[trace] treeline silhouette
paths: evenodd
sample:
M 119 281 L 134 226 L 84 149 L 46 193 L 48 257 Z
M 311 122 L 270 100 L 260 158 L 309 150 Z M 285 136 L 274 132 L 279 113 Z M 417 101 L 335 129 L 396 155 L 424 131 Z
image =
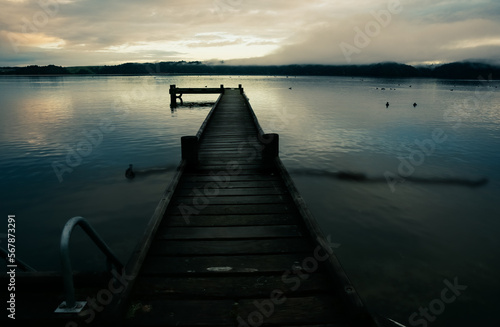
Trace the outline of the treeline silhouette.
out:
M 0 74 L 7 75 L 62 75 L 66 74 L 81 75 L 111 75 L 115 74 L 122 75 L 174 74 L 213 75 L 241 75 L 302 76 L 306 75 L 315 76 L 391 77 L 392 78 L 421 77 L 455 79 L 478 79 L 479 77 L 491 79 L 500 79 L 500 67 L 484 63 L 466 62 L 458 62 L 434 66 L 413 66 L 396 63 L 382 63 L 363 65 L 315 65 L 311 64 L 303 65 L 283 65 L 253 66 L 249 65 L 235 66 L 221 64 L 217 65 L 207 64 L 197 61 L 188 62 L 184 61 L 177 62 L 143 63 L 127 63 L 111 66 L 64 67 L 52 65 L 44 66 L 31 65 L 26 67 L 8 67 L 0 68 Z

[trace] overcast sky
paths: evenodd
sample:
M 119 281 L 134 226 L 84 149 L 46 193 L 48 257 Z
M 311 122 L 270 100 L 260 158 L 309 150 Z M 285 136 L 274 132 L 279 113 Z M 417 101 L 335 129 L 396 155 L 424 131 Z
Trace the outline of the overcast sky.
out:
M 500 0 L 266 0 L 16 0 L 0 0 L 0 66 L 22 66 L 32 64 L 44 65 L 51 64 L 67 66 L 117 64 L 125 62 L 192 61 L 224 61 L 231 64 L 290 64 L 294 63 L 351 64 L 391 61 L 410 64 L 447 62 L 465 60 L 487 60 L 500 62 Z

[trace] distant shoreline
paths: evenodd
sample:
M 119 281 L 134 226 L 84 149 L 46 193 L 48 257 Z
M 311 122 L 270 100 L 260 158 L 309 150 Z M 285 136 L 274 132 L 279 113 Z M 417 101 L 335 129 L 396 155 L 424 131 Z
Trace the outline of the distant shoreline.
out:
M 151 74 L 29 74 L 0 74 L 0 77 L 87 77 L 108 77 L 131 76 L 129 77 L 138 76 L 201 76 L 206 77 L 227 76 L 247 77 L 251 76 L 270 77 L 288 77 L 292 78 L 299 77 L 333 77 L 356 78 L 382 78 L 405 79 L 425 79 L 448 80 L 477 81 L 479 79 L 463 78 L 452 78 L 430 77 L 420 76 L 398 77 L 376 76 L 353 76 L 345 75 L 347 76 L 331 75 L 270 75 L 248 74 L 184 74 L 180 73 L 176 74 L 164 73 L 155 73 Z M 492 81 L 500 81 L 500 78 L 493 78 Z
M 500 80 L 500 66 L 471 62 L 461 62 L 445 64 L 438 66 L 422 66 L 417 67 L 396 63 L 384 63 L 365 65 L 297 65 L 269 66 L 243 66 L 209 65 L 198 62 L 183 62 L 139 63 L 128 63 L 112 66 L 86 66 L 64 67 L 52 65 L 44 66 L 35 65 L 24 67 L 0 67 L 0 76 L 327 76 L 350 77 L 413 78 L 460 79 L 467 80 Z

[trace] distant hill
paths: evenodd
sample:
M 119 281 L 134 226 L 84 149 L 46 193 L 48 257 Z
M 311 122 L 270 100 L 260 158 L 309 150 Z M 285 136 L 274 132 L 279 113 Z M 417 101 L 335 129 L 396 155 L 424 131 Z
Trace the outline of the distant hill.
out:
M 493 79 L 500 79 L 500 67 L 481 63 L 449 63 L 451 64 L 446 64 L 436 67 L 433 72 L 433 76 L 438 78 L 457 79 L 477 79 L 479 75 L 484 78 L 488 78 L 491 74 Z
M 0 69 L 0 74 L 5 75 L 54 75 L 69 74 L 69 72 L 66 68 L 58 66 L 53 65 L 43 66 L 31 65 L 26 67 L 4 67 Z
M 216 65 L 204 64 L 198 61 L 189 62 L 181 61 L 177 62 L 143 63 L 128 63 L 112 66 L 98 66 L 62 67 L 53 65 L 43 66 L 32 65 L 25 67 L 6 67 L 0 68 L 0 74 L 5 75 L 64 75 L 68 74 L 79 75 L 99 75 L 106 74 L 129 75 L 174 74 L 185 75 L 189 74 L 198 75 L 259 75 L 302 76 L 306 75 L 313 76 L 345 76 L 368 77 L 388 77 L 393 78 L 422 77 L 452 79 L 472 79 L 485 78 L 500 79 L 500 67 L 483 63 L 465 62 L 459 62 L 435 66 L 415 67 L 408 65 L 396 63 L 381 63 L 365 65 L 294 65 L 272 66 L 244 66 Z

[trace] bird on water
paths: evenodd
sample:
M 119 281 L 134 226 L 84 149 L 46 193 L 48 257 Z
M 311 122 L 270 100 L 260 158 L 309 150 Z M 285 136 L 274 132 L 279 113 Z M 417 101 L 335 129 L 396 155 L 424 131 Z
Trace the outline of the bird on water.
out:
M 131 164 L 130 164 L 128 169 L 126 170 L 125 174 L 126 178 L 131 179 L 133 179 L 135 176 L 135 174 L 132 167 L 134 166 Z
M 389 102 L 386 102 L 386 108 L 390 107 L 389 106 Z
M 418 105 L 415 103 L 413 103 L 413 107 L 416 107 Z

